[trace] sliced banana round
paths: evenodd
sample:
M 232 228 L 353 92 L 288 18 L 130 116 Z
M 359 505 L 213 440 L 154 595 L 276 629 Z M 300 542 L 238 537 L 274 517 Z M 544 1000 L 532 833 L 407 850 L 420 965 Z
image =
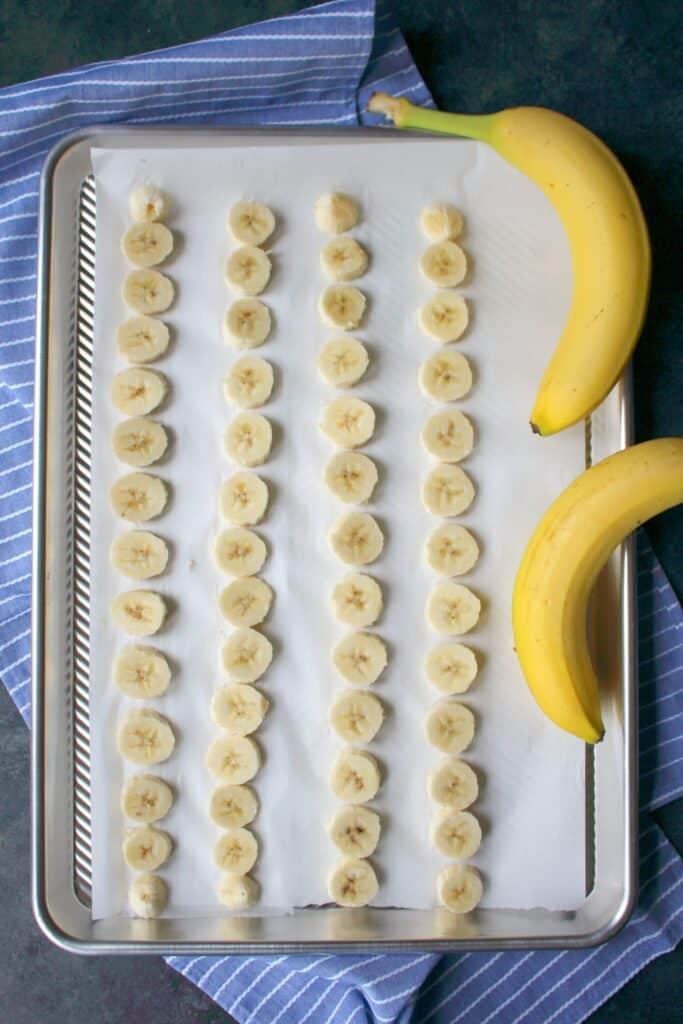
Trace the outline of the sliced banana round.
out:
M 460 694 L 466 692 L 476 677 L 478 669 L 477 659 L 473 651 L 468 647 L 462 644 L 451 642 L 436 647 L 429 651 L 425 658 L 424 665 L 424 671 L 427 678 L 438 690 L 447 695 Z
M 156 462 L 164 455 L 168 445 L 168 438 L 165 428 L 158 422 L 142 417 L 135 417 L 119 423 L 115 428 L 112 435 L 112 449 L 116 457 L 121 461 L 131 466 L 143 468 Z
M 172 788 L 163 780 L 153 775 L 135 775 L 127 780 L 122 790 L 120 803 L 122 812 L 127 818 L 140 823 L 151 823 L 161 819 L 167 815 L 173 805 L 174 799 Z
M 115 482 L 110 491 L 110 503 L 113 511 L 122 518 L 136 523 L 143 522 L 156 517 L 162 513 L 166 506 L 168 495 L 166 486 L 162 480 L 149 474 L 141 473 L 131 473 L 124 476 Z
M 338 810 L 329 828 L 329 835 L 341 853 L 346 856 L 362 858 L 370 856 L 375 850 L 379 841 L 381 830 L 381 821 L 379 815 L 369 808 L 361 806 L 344 806 Z
M 479 548 L 475 539 L 469 531 L 460 525 L 449 523 L 445 523 L 435 529 L 426 541 L 425 548 L 425 555 L 428 565 L 436 572 L 444 576 L 460 576 L 470 571 L 476 563 L 479 557 Z
M 217 889 L 218 900 L 230 910 L 237 911 L 247 910 L 257 903 L 260 895 L 260 887 L 254 879 L 247 875 L 236 875 L 226 872 L 220 879 Z
M 385 668 L 387 664 L 387 655 L 386 646 L 378 635 L 360 632 L 350 634 L 343 638 L 334 648 L 332 657 L 334 665 L 345 680 L 353 685 L 364 686 L 373 684 Z
M 321 424 L 322 430 L 332 442 L 345 449 L 351 449 L 359 447 L 368 442 L 374 433 L 375 425 L 375 412 L 371 405 L 360 399 L 343 397 L 330 402 L 325 410 Z
M 133 636 L 149 636 L 157 633 L 164 623 L 167 612 L 167 606 L 161 595 L 151 591 L 135 590 L 117 595 L 111 603 L 111 615 L 114 622 L 127 634 Z
M 157 408 L 165 398 L 168 388 L 168 382 L 164 375 L 149 369 L 132 367 L 115 375 L 111 387 L 111 395 L 112 401 L 118 411 L 127 416 L 143 416 Z
M 168 903 L 168 888 L 166 883 L 161 877 L 151 874 L 143 874 L 135 878 L 129 888 L 128 899 L 131 910 L 138 917 L 148 919 L 159 916 L 165 909 Z
M 440 402 L 453 402 L 463 397 L 470 391 L 472 384 L 472 372 L 469 362 L 463 354 L 448 348 L 444 348 L 434 354 L 422 364 L 419 374 L 419 385 L 424 394 Z
M 122 758 L 137 764 L 156 764 L 168 760 L 172 754 L 175 746 L 175 736 L 171 725 L 164 716 L 148 708 L 130 710 L 119 726 L 117 737 L 117 748 Z
M 377 621 L 383 611 L 383 600 L 381 587 L 373 578 L 365 574 L 356 573 L 348 575 L 334 587 L 332 594 L 332 602 L 335 614 L 339 621 L 352 627 L 361 629 L 371 625 Z
M 436 632 L 451 636 L 457 636 L 468 632 L 475 627 L 479 619 L 481 608 L 481 601 L 470 589 L 463 585 L 449 580 L 440 581 L 433 589 L 426 604 L 426 617 L 429 624 Z
M 377 761 L 369 752 L 347 748 L 339 754 L 333 766 L 330 778 L 330 787 L 334 795 L 340 800 L 350 804 L 360 804 L 370 801 L 375 797 L 381 782 L 380 769 Z
M 235 416 L 225 432 L 224 441 L 226 452 L 230 458 L 238 464 L 247 467 L 261 465 L 268 457 L 272 444 L 272 429 L 269 420 L 260 414 L 253 412 L 244 412 Z
M 349 281 L 359 278 L 366 272 L 368 264 L 368 255 L 365 249 L 352 237 L 343 235 L 330 240 L 324 245 L 320 255 L 321 266 L 327 277 L 334 281 Z
M 439 242 L 456 239 L 460 235 L 463 225 L 463 216 L 453 205 L 446 203 L 434 203 L 425 207 L 421 213 L 420 224 L 425 235 L 433 242 Z
M 258 813 L 258 801 L 255 793 L 250 787 L 239 785 L 223 785 L 216 788 L 212 794 L 209 809 L 210 817 L 219 828 L 239 828 L 252 822 Z
M 359 211 L 358 204 L 351 196 L 341 193 L 327 193 L 320 196 L 316 201 L 314 209 L 316 224 L 321 231 L 330 234 L 338 235 L 351 229 L 359 222 Z
M 215 866 L 221 870 L 230 872 L 236 875 L 246 875 L 254 865 L 258 856 L 258 844 L 255 835 L 247 829 L 242 827 L 230 829 L 220 836 L 214 847 L 213 857 Z
M 331 706 L 329 713 L 329 720 L 330 724 L 339 737 L 349 743 L 356 744 L 369 744 L 381 727 L 384 717 L 384 711 L 381 703 L 374 695 L 364 692 L 347 692 L 340 695 Z
M 428 794 L 437 804 L 456 810 L 463 810 L 473 804 L 477 798 L 479 790 L 477 776 L 471 767 L 461 760 L 452 757 L 443 760 L 437 768 L 428 778 Z
M 128 202 L 130 215 L 132 220 L 140 223 L 162 221 L 169 216 L 171 204 L 168 195 L 158 187 L 150 184 L 142 184 L 137 186 L 131 191 Z
M 169 345 L 170 335 L 169 329 L 165 323 L 155 318 L 147 316 L 138 316 L 129 318 L 117 328 L 117 344 L 119 351 L 131 364 L 145 364 L 155 360 L 165 353 Z
M 372 563 L 380 556 L 384 543 L 383 534 L 375 519 L 368 513 L 350 512 L 339 517 L 329 534 L 329 542 L 332 552 L 344 562 L 351 565 L 363 565 Z
M 217 567 L 222 571 L 236 577 L 245 577 L 254 575 L 259 572 L 265 561 L 267 552 L 265 544 L 261 538 L 252 531 L 241 527 L 234 527 L 222 531 L 217 537 L 214 546 L 214 556 Z
M 465 253 L 454 241 L 445 240 L 431 245 L 423 252 L 419 262 L 420 269 L 424 277 L 431 283 L 441 288 L 451 288 L 460 284 L 466 276 L 467 268 L 467 259 Z
M 426 421 L 421 434 L 421 440 L 428 453 L 442 462 L 451 463 L 457 463 L 471 453 L 474 443 L 474 432 L 470 420 L 458 410 L 450 409 L 435 413 Z
M 271 643 L 262 633 L 250 628 L 239 628 L 232 633 L 222 650 L 222 662 L 224 670 L 233 678 L 241 682 L 248 683 L 254 682 L 262 676 L 272 662 L 273 652 Z
M 435 467 L 429 472 L 423 483 L 421 494 L 423 504 L 428 511 L 437 516 L 449 517 L 459 515 L 468 509 L 475 497 L 475 490 L 471 480 L 465 472 L 458 466 L 451 464 L 443 464 Z
M 273 592 L 270 586 L 264 581 L 255 577 L 243 577 L 233 581 L 224 588 L 219 597 L 219 607 L 222 614 L 229 623 L 236 627 L 251 627 L 261 624 L 268 614 L 272 603 Z
M 459 864 L 451 864 L 442 869 L 437 878 L 437 892 L 439 900 L 446 908 L 454 913 L 464 914 L 472 911 L 480 903 L 483 893 L 483 886 L 480 875 L 474 868 Z
M 370 862 L 364 859 L 347 859 L 336 865 L 329 876 L 328 883 L 328 891 L 331 899 L 339 906 L 351 908 L 357 908 L 365 906 L 372 901 L 377 894 L 379 886 L 375 872 Z
M 175 290 L 172 281 L 162 273 L 153 269 L 137 269 L 128 273 L 124 281 L 122 291 L 123 298 L 127 305 L 136 312 L 148 316 L 163 312 L 171 306 L 175 296 Z
M 264 516 L 268 503 L 269 494 L 267 484 L 256 474 L 244 471 L 236 473 L 222 484 L 219 494 L 219 506 L 222 517 L 234 524 L 248 526 L 257 524 Z
M 227 227 L 235 240 L 246 245 L 255 246 L 260 246 L 268 239 L 275 229 L 275 217 L 270 208 L 258 202 L 244 200 L 235 204 L 231 209 L 228 218 Z
M 252 245 L 245 245 L 233 251 L 228 257 L 225 267 L 225 278 L 227 283 L 239 294 L 252 297 L 258 295 L 266 288 L 271 276 L 272 266 L 269 256 L 261 249 Z
M 165 541 L 148 531 L 132 530 L 115 538 L 110 549 L 110 560 L 113 568 L 129 578 L 139 580 L 152 578 L 160 575 L 166 570 L 169 554 Z
M 210 744 L 207 754 L 207 766 L 210 773 L 214 778 L 221 782 L 233 785 L 241 785 L 253 779 L 259 770 L 261 763 L 259 748 L 251 738 L 240 736 L 225 736 L 215 740 Z
M 265 404 L 270 398 L 274 382 L 273 366 L 265 360 L 255 356 L 244 356 L 234 363 L 224 381 L 224 393 L 227 400 L 234 405 L 246 409 L 256 408 Z
M 272 323 L 270 312 L 267 306 L 259 300 L 254 298 L 246 298 L 235 301 L 226 312 L 223 328 L 225 340 L 234 347 L 241 349 L 250 349 L 258 347 L 263 344 L 270 334 Z
M 343 451 L 333 455 L 326 465 L 324 476 L 326 484 L 333 495 L 348 504 L 360 504 L 370 500 L 378 479 L 378 472 L 375 463 L 366 455 L 356 452 Z
M 166 862 L 172 851 L 173 846 L 170 836 L 162 830 L 146 826 L 131 831 L 126 837 L 122 845 L 123 856 L 126 863 L 131 869 L 138 871 L 154 871 Z
M 470 858 L 475 855 L 481 844 L 482 832 L 479 822 L 475 816 L 467 811 L 456 811 L 449 808 L 437 813 L 432 823 L 430 834 L 432 844 L 438 853 L 446 857 L 462 860 Z
M 122 250 L 127 259 L 136 266 L 144 268 L 152 267 L 161 263 L 172 253 L 174 241 L 172 232 L 164 224 L 156 222 L 135 223 L 125 231 L 121 241 Z
M 240 683 L 221 687 L 213 693 L 210 704 L 210 715 L 215 724 L 234 735 L 247 735 L 257 730 L 261 724 L 269 707 L 269 702 L 261 693 L 252 686 Z
M 466 300 L 461 296 L 453 293 L 441 291 L 435 295 L 419 308 L 418 317 L 421 328 L 428 336 L 442 343 L 456 342 L 464 334 L 469 322 L 469 314 Z
M 113 680 L 118 689 L 126 696 L 136 699 L 151 699 L 162 695 L 168 688 L 171 677 L 171 670 L 165 657 L 153 648 L 145 646 L 130 645 L 123 648 L 116 657 L 113 668 Z
M 475 729 L 475 719 L 470 709 L 456 701 L 442 700 L 433 706 L 428 713 L 425 720 L 425 733 L 429 742 L 441 752 L 451 754 L 458 754 L 464 751 L 471 743 L 474 737 Z
M 359 326 L 364 316 L 366 305 L 366 297 L 358 288 L 348 285 L 332 285 L 324 290 L 319 299 L 319 311 L 323 321 L 332 326 L 345 330 L 353 330 Z
M 343 388 L 351 387 L 359 381 L 366 371 L 369 363 L 368 353 L 364 345 L 356 339 L 349 337 L 340 337 L 329 340 L 323 347 L 319 353 L 317 363 L 319 371 L 326 381 L 334 387 Z

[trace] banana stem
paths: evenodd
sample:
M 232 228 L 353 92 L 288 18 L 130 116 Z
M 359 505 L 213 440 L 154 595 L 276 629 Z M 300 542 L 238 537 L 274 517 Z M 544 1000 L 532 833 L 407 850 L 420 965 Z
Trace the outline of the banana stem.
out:
M 491 142 L 491 136 L 497 115 L 470 115 L 443 112 L 418 106 L 403 98 L 396 98 L 382 92 L 376 92 L 371 96 L 367 107 L 368 111 L 383 114 L 399 128 L 416 129 L 442 134 L 461 136 L 487 142 Z

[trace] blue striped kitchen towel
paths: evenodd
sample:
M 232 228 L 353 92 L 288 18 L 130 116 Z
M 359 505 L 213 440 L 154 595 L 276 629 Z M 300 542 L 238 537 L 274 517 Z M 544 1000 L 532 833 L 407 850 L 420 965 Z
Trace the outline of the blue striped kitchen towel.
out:
M 350 124 L 372 121 L 363 112 L 368 93 L 378 86 L 428 105 L 432 100 L 383 0 L 337 0 L 302 12 L 160 52 L 85 67 L 0 91 L 0 575 L 0 675 L 23 717 L 30 724 L 30 628 L 31 464 L 38 182 L 41 165 L 50 147 L 66 132 L 101 123 Z M 683 931 L 683 863 L 647 812 L 683 794 L 683 613 L 643 534 L 639 546 L 639 595 L 642 732 L 641 894 L 634 918 L 618 937 L 594 951 L 581 952 L 377 956 L 170 958 L 169 963 L 241 1021 L 264 1024 L 428 1021 L 437 1023 L 580 1022 L 653 957 L 673 948 Z

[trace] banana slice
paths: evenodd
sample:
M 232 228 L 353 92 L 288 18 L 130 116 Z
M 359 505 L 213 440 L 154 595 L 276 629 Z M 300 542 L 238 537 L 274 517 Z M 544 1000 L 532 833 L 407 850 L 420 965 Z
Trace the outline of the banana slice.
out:
M 263 344 L 270 334 L 272 323 L 269 309 L 264 303 L 257 299 L 240 299 L 233 303 L 226 313 L 223 328 L 223 333 L 226 341 L 234 347 L 241 349 L 250 349 L 255 348 Z
M 327 193 L 320 196 L 316 201 L 314 209 L 316 224 L 322 232 L 337 235 L 349 230 L 357 224 L 359 219 L 359 209 L 357 203 L 352 197 L 341 193 Z
M 214 847 L 213 857 L 215 866 L 221 870 L 230 872 L 236 875 L 246 875 L 256 862 L 258 855 L 258 843 L 253 833 L 242 827 L 230 829 L 220 836 Z
M 159 916 L 166 908 L 168 901 L 168 888 L 166 883 L 161 877 L 151 874 L 143 874 L 134 879 L 129 889 L 128 899 L 131 910 L 138 917 L 147 919 Z
M 126 863 L 131 869 L 138 871 L 154 871 L 166 862 L 172 851 L 172 842 L 170 837 L 165 831 L 150 827 L 143 827 L 131 831 L 124 840 L 122 847 L 123 856 Z
M 170 333 L 166 324 L 160 320 L 147 316 L 138 316 L 129 318 L 117 328 L 117 344 L 119 351 L 131 364 L 145 364 L 155 360 L 165 353 L 169 345 Z
M 251 627 L 261 624 L 268 614 L 272 603 L 273 591 L 265 581 L 254 577 L 246 577 L 233 581 L 224 588 L 219 598 L 219 607 L 221 612 L 230 624 L 237 627 Z
M 236 577 L 243 577 L 255 575 L 261 568 L 265 561 L 267 552 L 265 544 L 261 538 L 252 531 L 241 527 L 234 527 L 221 532 L 216 539 L 214 547 L 214 555 L 217 567 L 222 571 Z
M 263 250 L 252 245 L 245 245 L 233 251 L 228 258 L 225 267 L 225 280 L 239 294 L 252 297 L 260 294 L 266 287 L 270 279 L 272 268 L 271 260 Z
M 166 506 L 168 494 L 166 486 L 160 479 L 151 475 L 142 473 L 130 473 L 119 479 L 112 487 L 110 491 L 110 503 L 113 511 L 122 518 L 136 523 L 143 522 L 156 517 L 162 513 Z
M 479 903 L 483 894 L 483 886 L 480 875 L 473 867 L 457 864 L 450 864 L 439 873 L 437 880 L 437 888 L 438 898 L 446 908 L 454 913 L 464 914 L 472 911 Z
M 451 754 L 458 754 L 462 752 L 471 744 L 475 731 L 475 719 L 470 709 L 456 701 L 442 700 L 430 709 L 425 720 L 425 733 L 429 742 L 441 752 Z
M 478 667 L 476 657 L 473 651 L 464 645 L 457 643 L 447 643 L 432 649 L 427 655 L 424 662 L 424 671 L 427 678 L 436 688 L 446 695 L 459 694 L 466 692 L 477 675 Z
M 344 451 L 334 455 L 327 463 L 324 476 L 326 484 L 333 495 L 346 503 L 359 504 L 370 500 L 378 479 L 378 473 L 375 463 L 367 456 L 361 453 Z
M 266 511 L 269 495 L 268 488 L 265 482 L 254 473 L 246 472 L 237 472 L 223 484 L 219 493 L 219 506 L 222 517 L 234 524 L 247 526 L 254 525 L 261 521 Z
M 368 256 L 366 250 L 353 238 L 349 236 L 341 236 L 331 239 L 326 243 L 321 251 L 320 258 L 322 268 L 327 277 L 335 281 L 349 281 L 359 278 L 366 272 L 368 264 Z
M 462 635 L 473 629 L 479 620 L 481 605 L 479 598 L 468 588 L 461 584 L 448 580 L 444 580 L 435 586 L 428 599 L 426 609 L 427 622 L 436 632 L 452 636 Z
M 428 778 L 428 794 L 436 803 L 454 810 L 464 810 L 477 800 L 479 788 L 476 774 L 468 764 L 456 758 L 448 758 L 443 760 L 439 766 Z
M 271 643 L 264 635 L 251 628 L 239 628 L 233 632 L 224 646 L 222 653 L 222 661 L 224 670 L 233 678 L 244 683 L 254 682 L 262 676 L 269 666 L 272 660 L 273 652 Z
M 443 809 L 434 819 L 431 828 L 430 835 L 431 841 L 436 851 L 446 857 L 463 860 L 470 858 L 475 855 L 481 844 L 482 834 L 481 827 L 476 817 L 468 811 L 455 811 L 451 809 Z
M 428 281 L 440 288 L 450 288 L 459 285 L 466 276 L 467 268 L 467 259 L 465 253 L 455 242 L 447 240 L 430 245 L 422 254 L 419 264 L 421 272 Z
M 112 567 L 130 579 L 149 579 L 160 575 L 165 571 L 169 557 L 167 545 L 162 539 L 147 531 L 134 530 L 116 537 L 111 546 L 110 559 Z
M 175 745 L 175 737 L 171 725 L 164 716 L 148 708 L 130 710 L 119 727 L 117 738 L 117 748 L 122 758 L 137 764 L 156 764 L 168 760 L 172 755 Z
M 329 828 L 330 837 L 341 853 L 347 856 L 357 858 L 369 857 L 375 850 L 379 841 L 381 830 L 381 823 L 379 815 L 374 811 L 366 807 L 360 806 L 345 806 L 338 810 Z
M 210 816 L 215 824 L 221 828 L 239 828 L 253 821 L 258 811 L 258 800 L 253 790 L 246 786 L 224 785 L 216 788 L 212 795 L 209 810 Z
M 332 552 L 344 562 L 351 565 L 363 565 L 373 563 L 382 552 L 384 541 L 382 531 L 373 517 L 369 513 L 351 512 L 343 515 L 336 521 L 329 535 L 329 542 Z
M 245 356 L 236 361 L 233 365 L 224 381 L 224 393 L 227 400 L 233 404 L 245 409 L 260 407 L 268 401 L 272 392 L 274 381 L 273 369 L 270 363 L 263 359 L 253 356 Z
M 465 458 L 472 450 L 474 442 L 474 434 L 471 422 L 464 414 L 457 410 L 446 410 L 433 414 L 424 425 L 421 435 L 421 440 L 427 452 L 442 462 L 455 463 Z
M 115 375 L 111 388 L 111 395 L 112 401 L 118 411 L 127 416 L 142 416 L 152 411 L 158 407 L 166 396 L 168 385 L 167 379 L 161 374 L 152 370 L 133 367 Z
M 247 467 L 261 465 L 268 457 L 272 444 L 272 428 L 267 418 L 258 413 L 250 412 L 243 412 L 234 417 L 225 433 L 224 440 L 226 452 L 231 459 L 240 465 Z
M 423 482 L 421 495 L 423 504 L 428 511 L 435 515 L 447 517 L 459 515 L 468 509 L 474 499 L 475 493 L 474 485 L 467 475 L 460 467 L 450 464 L 443 464 L 433 468 Z
M 139 823 L 152 823 L 166 816 L 172 807 L 174 800 L 172 788 L 163 779 L 150 775 L 135 775 L 128 779 L 123 788 L 120 801 L 122 813 L 128 818 Z
M 254 741 L 250 737 L 234 736 L 225 736 L 211 742 L 207 754 L 207 766 L 210 773 L 214 778 L 221 782 L 233 785 L 241 785 L 253 779 L 259 770 L 261 762 L 259 749 Z
M 419 385 L 424 394 L 440 402 L 448 402 L 455 401 L 463 397 L 470 391 L 472 384 L 472 373 L 469 362 L 464 355 L 449 348 L 445 348 L 432 356 L 422 364 L 419 374 Z
M 344 330 L 353 330 L 359 326 L 364 316 L 366 305 L 366 297 L 358 288 L 348 285 L 333 285 L 324 290 L 319 299 L 319 311 L 323 321 L 334 327 L 340 328 Z
M 460 235 L 463 225 L 463 216 L 452 204 L 442 203 L 429 204 L 423 209 L 420 219 L 420 225 L 425 235 L 433 242 L 439 242 L 456 239 Z
M 330 778 L 330 787 L 335 796 L 343 802 L 356 805 L 367 802 L 374 798 L 379 788 L 381 780 L 379 767 L 375 758 L 367 752 L 348 748 L 339 754 L 334 764 Z
M 442 343 L 457 341 L 464 334 L 469 322 L 469 314 L 466 302 L 462 296 L 448 292 L 440 292 L 427 301 L 418 311 L 418 317 L 421 328 L 430 337 Z
M 351 337 L 339 337 L 328 341 L 320 351 L 317 362 L 318 368 L 321 374 L 328 383 L 334 387 L 343 388 L 351 387 L 359 381 L 366 371 L 369 363 L 368 352 L 362 343 Z
M 215 724 L 234 735 L 247 735 L 255 731 L 261 724 L 269 706 L 267 699 L 254 687 L 243 684 L 234 684 L 229 686 L 221 687 L 214 692 L 210 704 L 210 715 Z
M 170 210 L 170 200 L 167 194 L 157 187 L 149 184 L 143 184 L 134 188 L 129 196 L 129 210 L 132 221 L 140 223 L 162 221 L 168 217 Z
M 168 662 L 162 654 L 150 647 L 131 645 L 124 648 L 115 659 L 113 669 L 113 679 L 115 684 L 122 693 L 131 698 L 138 699 L 149 699 L 160 696 L 167 690 L 171 677 L 171 672 Z
M 476 563 L 479 557 L 479 548 L 475 539 L 469 531 L 462 526 L 450 523 L 445 523 L 435 529 L 427 540 L 425 547 L 425 555 L 428 565 L 436 572 L 444 576 L 460 576 L 470 571 Z
M 168 445 L 168 438 L 165 428 L 157 422 L 140 416 L 120 422 L 113 431 L 112 440 L 112 449 L 116 457 L 121 461 L 129 465 L 137 467 L 145 467 L 159 460 L 164 454 Z
M 155 266 L 163 262 L 172 252 L 174 242 L 172 233 L 164 224 L 156 222 L 134 223 L 123 235 L 121 243 L 123 253 L 134 266 L 146 268 Z
M 321 429 L 332 442 L 345 449 L 351 449 L 359 447 L 367 443 L 373 435 L 375 426 L 375 413 L 373 408 L 367 403 L 357 398 L 337 398 L 326 407 L 321 424 Z
M 378 881 L 373 868 L 369 861 L 362 859 L 347 859 L 336 865 L 329 876 L 328 883 L 328 891 L 331 899 L 339 906 L 351 908 L 357 908 L 365 906 L 378 894 Z
M 128 273 L 124 281 L 122 292 L 123 299 L 135 312 L 148 316 L 163 312 L 171 306 L 175 296 L 175 290 L 172 281 L 160 272 L 153 269 L 137 269 Z
M 352 685 L 365 686 L 374 683 L 387 665 L 387 652 L 383 641 L 375 634 L 359 632 L 347 635 L 335 647 L 333 653 L 333 663 L 343 678 Z
M 381 587 L 373 578 L 365 574 L 350 574 L 337 584 L 332 593 L 332 602 L 335 614 L 339 621 L 350 626 L 362 629 L 375 623 L 382 613 L 383 607 L 383 600 Z
M 227 225 L 228 229 L 236 241 L 250 246 L 261 246 L 270 236 L 274 230 L 276 221 L 273 212 L 266 206 L 260 203 L 245 200 L 237 203 L 230 210 Z
M 370 743 L 381 727 L 384 716 L 382 704 L 374 695 L 364 692 L 348 692 L 339 696 L 331 707 L 329 714 L 329 722 L 339 737 L 349 743 L 362 744 Z
M 227 873 L 222 876 L 217 891 L 219 901 L 230 910 L 239 911 L 248 909 L 257 903 L 260 895 L 260 889 L 258 883 L 248 875 L 235 875 Z
M 166 603 L 160 595 L 151 591 L 135 590 L 117 595 L 111 603 L 111 616 L 116 625 L 129 635 L 136 636 L 149 636 L 157 633 L 164 623 L 167 612 Z

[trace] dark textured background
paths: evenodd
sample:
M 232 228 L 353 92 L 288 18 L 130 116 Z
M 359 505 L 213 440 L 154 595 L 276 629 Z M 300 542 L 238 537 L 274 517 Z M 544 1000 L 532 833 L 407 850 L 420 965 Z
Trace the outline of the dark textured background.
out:
M 683 434 L 683 349 L 680 343 L 683 308 L 681 244 L 683 201 L 683 73 L 683 7 L 668 0 L 505 0 L 396 0 L 394 6 L 411 50 L 439 106 L 478 113 L 516 104 L 544 104 L 573 116 L 601 135 L 625 163 L 641 197 L 652 235 L 654 270 L 651 309 L 635 361 L 637 438 Z M 129 1024 L 136 1019 L 154 1024 L 205 1024 L 229 1020 L 223 1012 L 156 958 L 75 959 L 51 947 L 31 921 L 28 893 L 28 734 L 3 690 L 0 699 L 0 928 L 2 943 L 0 982 L 0 1020 L 18 1024 Z M 205 0 L 202 4 L 170 0 L 65 0 L 0 0 L 0 87 L 89 62 L 171 45 L 306 6 L 293 0 Z M 681 1020 L 680 983 L 683 955 L 680 950 L 653 963 L 592 1017 L 595 1024 L 656 1024 Z M 683 593 L 683 508 L 660 517 L 649 529 L 653 543 L 680 597 Z M 679 849 L 683 848 L 680 802 L 655 815 Z

